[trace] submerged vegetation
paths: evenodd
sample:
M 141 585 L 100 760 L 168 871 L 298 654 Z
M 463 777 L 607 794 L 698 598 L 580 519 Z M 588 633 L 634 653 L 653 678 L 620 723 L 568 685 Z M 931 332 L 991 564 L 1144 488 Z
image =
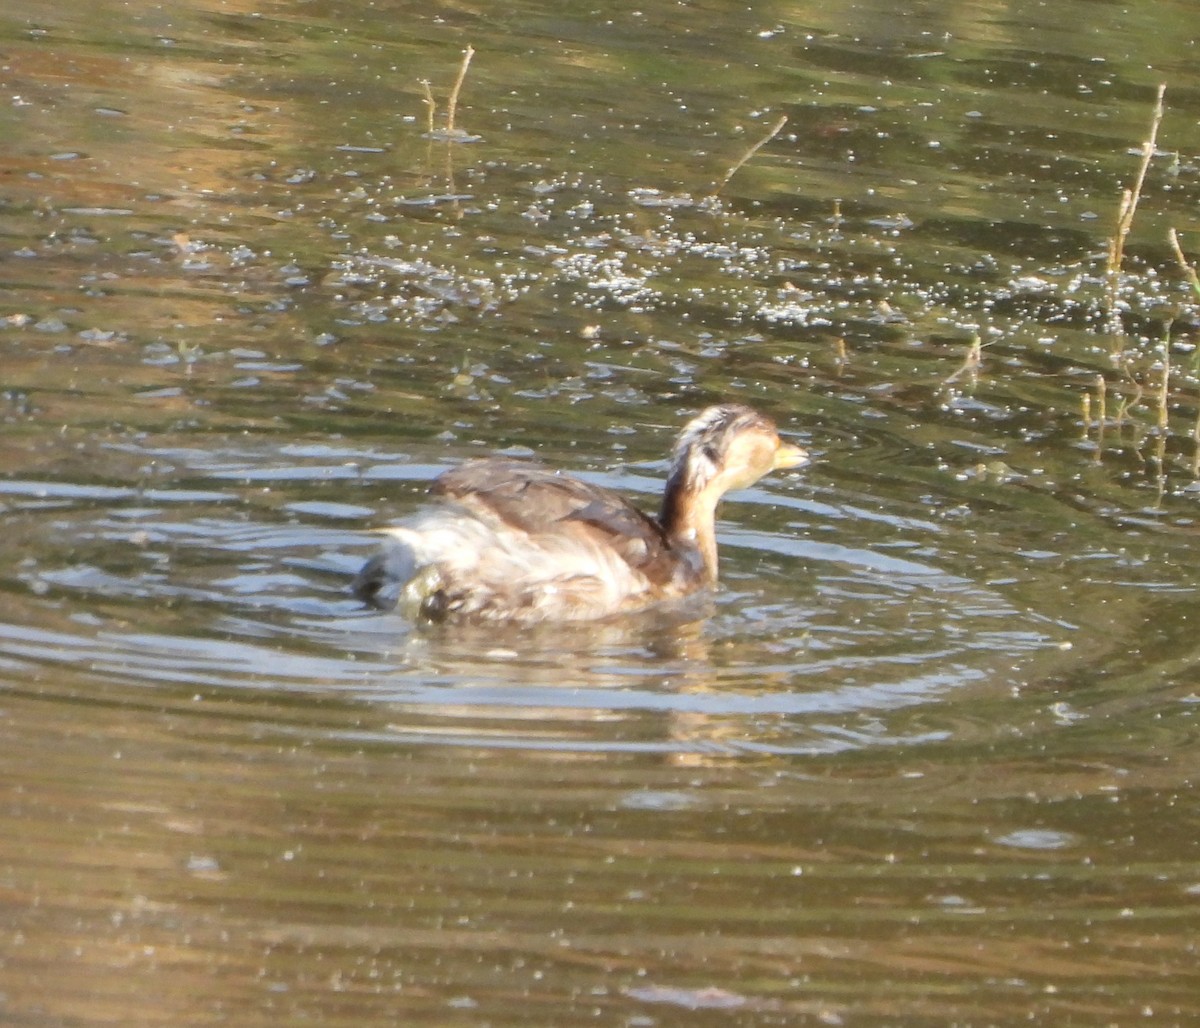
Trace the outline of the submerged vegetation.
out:
M 1178 290 L 1170 287 L 1156 321 L 1162 326 L 1157 336 L 1127 330 L 1126 320 L 1139 309 L 1141 280 L 1124 274 L 1125 247 L 1146 185 L 1147 173 L 1158 150 L 1158 134 L 1163 119 L 1166 84 L 1157 89 L 1149 131 L 1140 148 L 1140 158 L 1132 186 L 1122 192 L 1115 227 L 1109 243 L 1105 268 L 1105 331 L 1110 341 L 1115 378 L 1111 383 L 1103 373 L 1097 374 L 1094 394 L 1083 396 L 1084 431 L 1094 430 L 1097 449 L 1102 452 L 1106 444 L 1106 431 L 1132 427 L 1132 445 L 1140 452 L 1148 441 L 1147 459 L 1157 470 L 1160 489 L 1165 485 L 1165 465 L 1172 428 L 1171 412 L 1191 410 L 1185 445 L 1176 448 L 1186 454 L 1192 475 L 1200 474 L 1200 405 L 1197 401 L 1197 350 L 1193 339 L 1197 325 L 1196 301 L 1200 298 L 1200 280 L 1185 255 L 1174 227 L 1167 229 L 1167 240 L 1184 281 Z M 1119 396 L 1110 418 L 1106 396 L 1111 389 Z M 1174 349 L 1191 356 L 1177 365 L 1171 357 Z

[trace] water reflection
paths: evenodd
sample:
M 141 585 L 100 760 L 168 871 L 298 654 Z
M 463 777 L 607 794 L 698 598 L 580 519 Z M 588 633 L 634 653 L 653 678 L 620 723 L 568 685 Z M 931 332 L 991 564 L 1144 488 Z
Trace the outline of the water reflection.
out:
M 683 757 L 823 753 L 915 744 L 949 737 L 948 728 L 912 728 L 911 710 L 938 703 L 958 690 L 1023 681 L 1022 662 L 1051 651 L 1058 632 L 1044 617 L 1014 609 L 999 592 L 938 568 L 935 549 L 816 542 L 808 528 L 826 519 L 928 536 L 939 528 L 925 519 L 809 501 L 787 484 L 751 489 L 729 506 L 757 527 L 722 529 L 726 587 L 715 599 L 597 624 L 519 628 L 501 626 L 415 626 L 399 616 L 364 611 L 345 593 L 350 574 L 372 542 L 361 527 L 375 519 L 369 505 L 346 501 L 293 501 L 289 492 L 323 483 L 350 483 L 358 495 L 383 483 L 421 502 L 407 486 L 425 484 L 440 468 L 420 463 L 374 463 L 367 454 L 322 446 L 291 447 L 283 464 L 273 450 L 166 450 L 141 455 L 163 466 L 154 489 L 135 490 L 10 480 L 5 491 L 17 504 L 55 499 L 54 528 L 72 549 L 27 563 L 19 576 L 33 595 L 63 611 L 80 606 L 109 613 L 63 629 L 35 628 L 46 617 L 29 611 L 4 628 L 2 650 L 32 664 L 84 664 L 103 681 L 204 688 L 206 695 L 248 689 L 277 695 L 318 694 L 356 700 L 375 713 L 370 738 L 585 752 L 652 752 Z M 657 484 L 647 475 L 588 476 L 623 491 Z M 149 604 L 164 612 L 132 631 L 125 618 Z M 237 482 L 226 489 L 169 487 L 176 477 L 194 483 L 199 472 L 208 483 Z M 636 742 L 613 726 L 636 726 Z M 272 493 L 255 499 L 265 482 Z

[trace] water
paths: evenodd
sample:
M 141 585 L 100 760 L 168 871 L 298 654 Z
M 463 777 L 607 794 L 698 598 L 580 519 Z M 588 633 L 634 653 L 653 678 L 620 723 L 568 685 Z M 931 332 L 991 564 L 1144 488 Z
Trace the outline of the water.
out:
M 344 1024 L 936 1024 L 1189 1022 L 1197 1018 L 1196 643 L 1196 304 L 1164 235 L 1172 226 L 1197 260 L 1194 15 L 1184 2 L 1129 9 L 1091 4 L 551 5 L 113 4 L 70 9 L 21 0 L 0 16 L 0 419 L 0 494 L 8 556 L 0 581 L 1 1011 L 11 1025 Z M 696 616 L 544 630 L 425 629 L 359 609 L 345 585 L 373 546 L 369 530 L 419 508 L 426 483 L 450 462 L 488 452 L 530 453 L 655 507 L 673 434 L 692 411 L 722 397 L 754 404 L 818 459 L 730 498 L 721 513 L 722 589 Z M 1133 182 L 1159 82 L 1167 103 L 1111 315 L 1103 271 L 1121 188 Z M 466 45 L 476 47 L 455 118 L 470 140 L 445 139 L 446 101 Z M 722 185 L 723 177 L 785 114 L 788 123 Z M 430 139 L 422 78 L 438 104 Z

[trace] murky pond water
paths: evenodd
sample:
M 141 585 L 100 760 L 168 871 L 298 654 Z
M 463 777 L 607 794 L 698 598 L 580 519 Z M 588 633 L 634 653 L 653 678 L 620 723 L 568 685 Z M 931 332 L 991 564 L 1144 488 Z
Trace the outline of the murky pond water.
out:
M 14 4 L 0 15 L 0 497 L 6 558 L 0 582 L 0 1006 L 5 1024 L 811 1024 L 1190 1023 L 1200 1016 L 1200 841 L 1196 567 L 1199 301 L 1165 234 L 1200 262 L 1196 18 L 1190 4 L 877 3 L 416 5 L 400 3 Z M 448 464 L 489 451 L 535 455 L 655 506 L 672 437 L 688 414 L 718 398 L 752 402 L 819 459 L 730 498 L 721 513 L 722 589 L 696 619 L 649 616 L 565 630 L 425 629 L 361 609 L 345 591 L 378 526 L 420 508 L 426 483 Z M 1160 82 L 1166 106 L 1118 276 L 1104 271 L 1122 189 L 1134 185 Z M 448 101 L 466 46 L 476 48 L 449 128 Z

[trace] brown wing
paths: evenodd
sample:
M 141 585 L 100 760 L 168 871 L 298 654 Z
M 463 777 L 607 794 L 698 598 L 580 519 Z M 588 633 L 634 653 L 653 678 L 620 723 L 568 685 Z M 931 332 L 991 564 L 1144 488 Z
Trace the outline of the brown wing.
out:
M 605 546 L 620 554 L 624 561 L 655 579 L 668 579 L 674 559 L 661 526 L 616 493 L 532 463 L 494 458 L 468 462 L 441 475 L 431 486 L 431 493 L 451 499 L 479 516 L 499 521 L 530 534 L 583 534 L 591 544 Z

